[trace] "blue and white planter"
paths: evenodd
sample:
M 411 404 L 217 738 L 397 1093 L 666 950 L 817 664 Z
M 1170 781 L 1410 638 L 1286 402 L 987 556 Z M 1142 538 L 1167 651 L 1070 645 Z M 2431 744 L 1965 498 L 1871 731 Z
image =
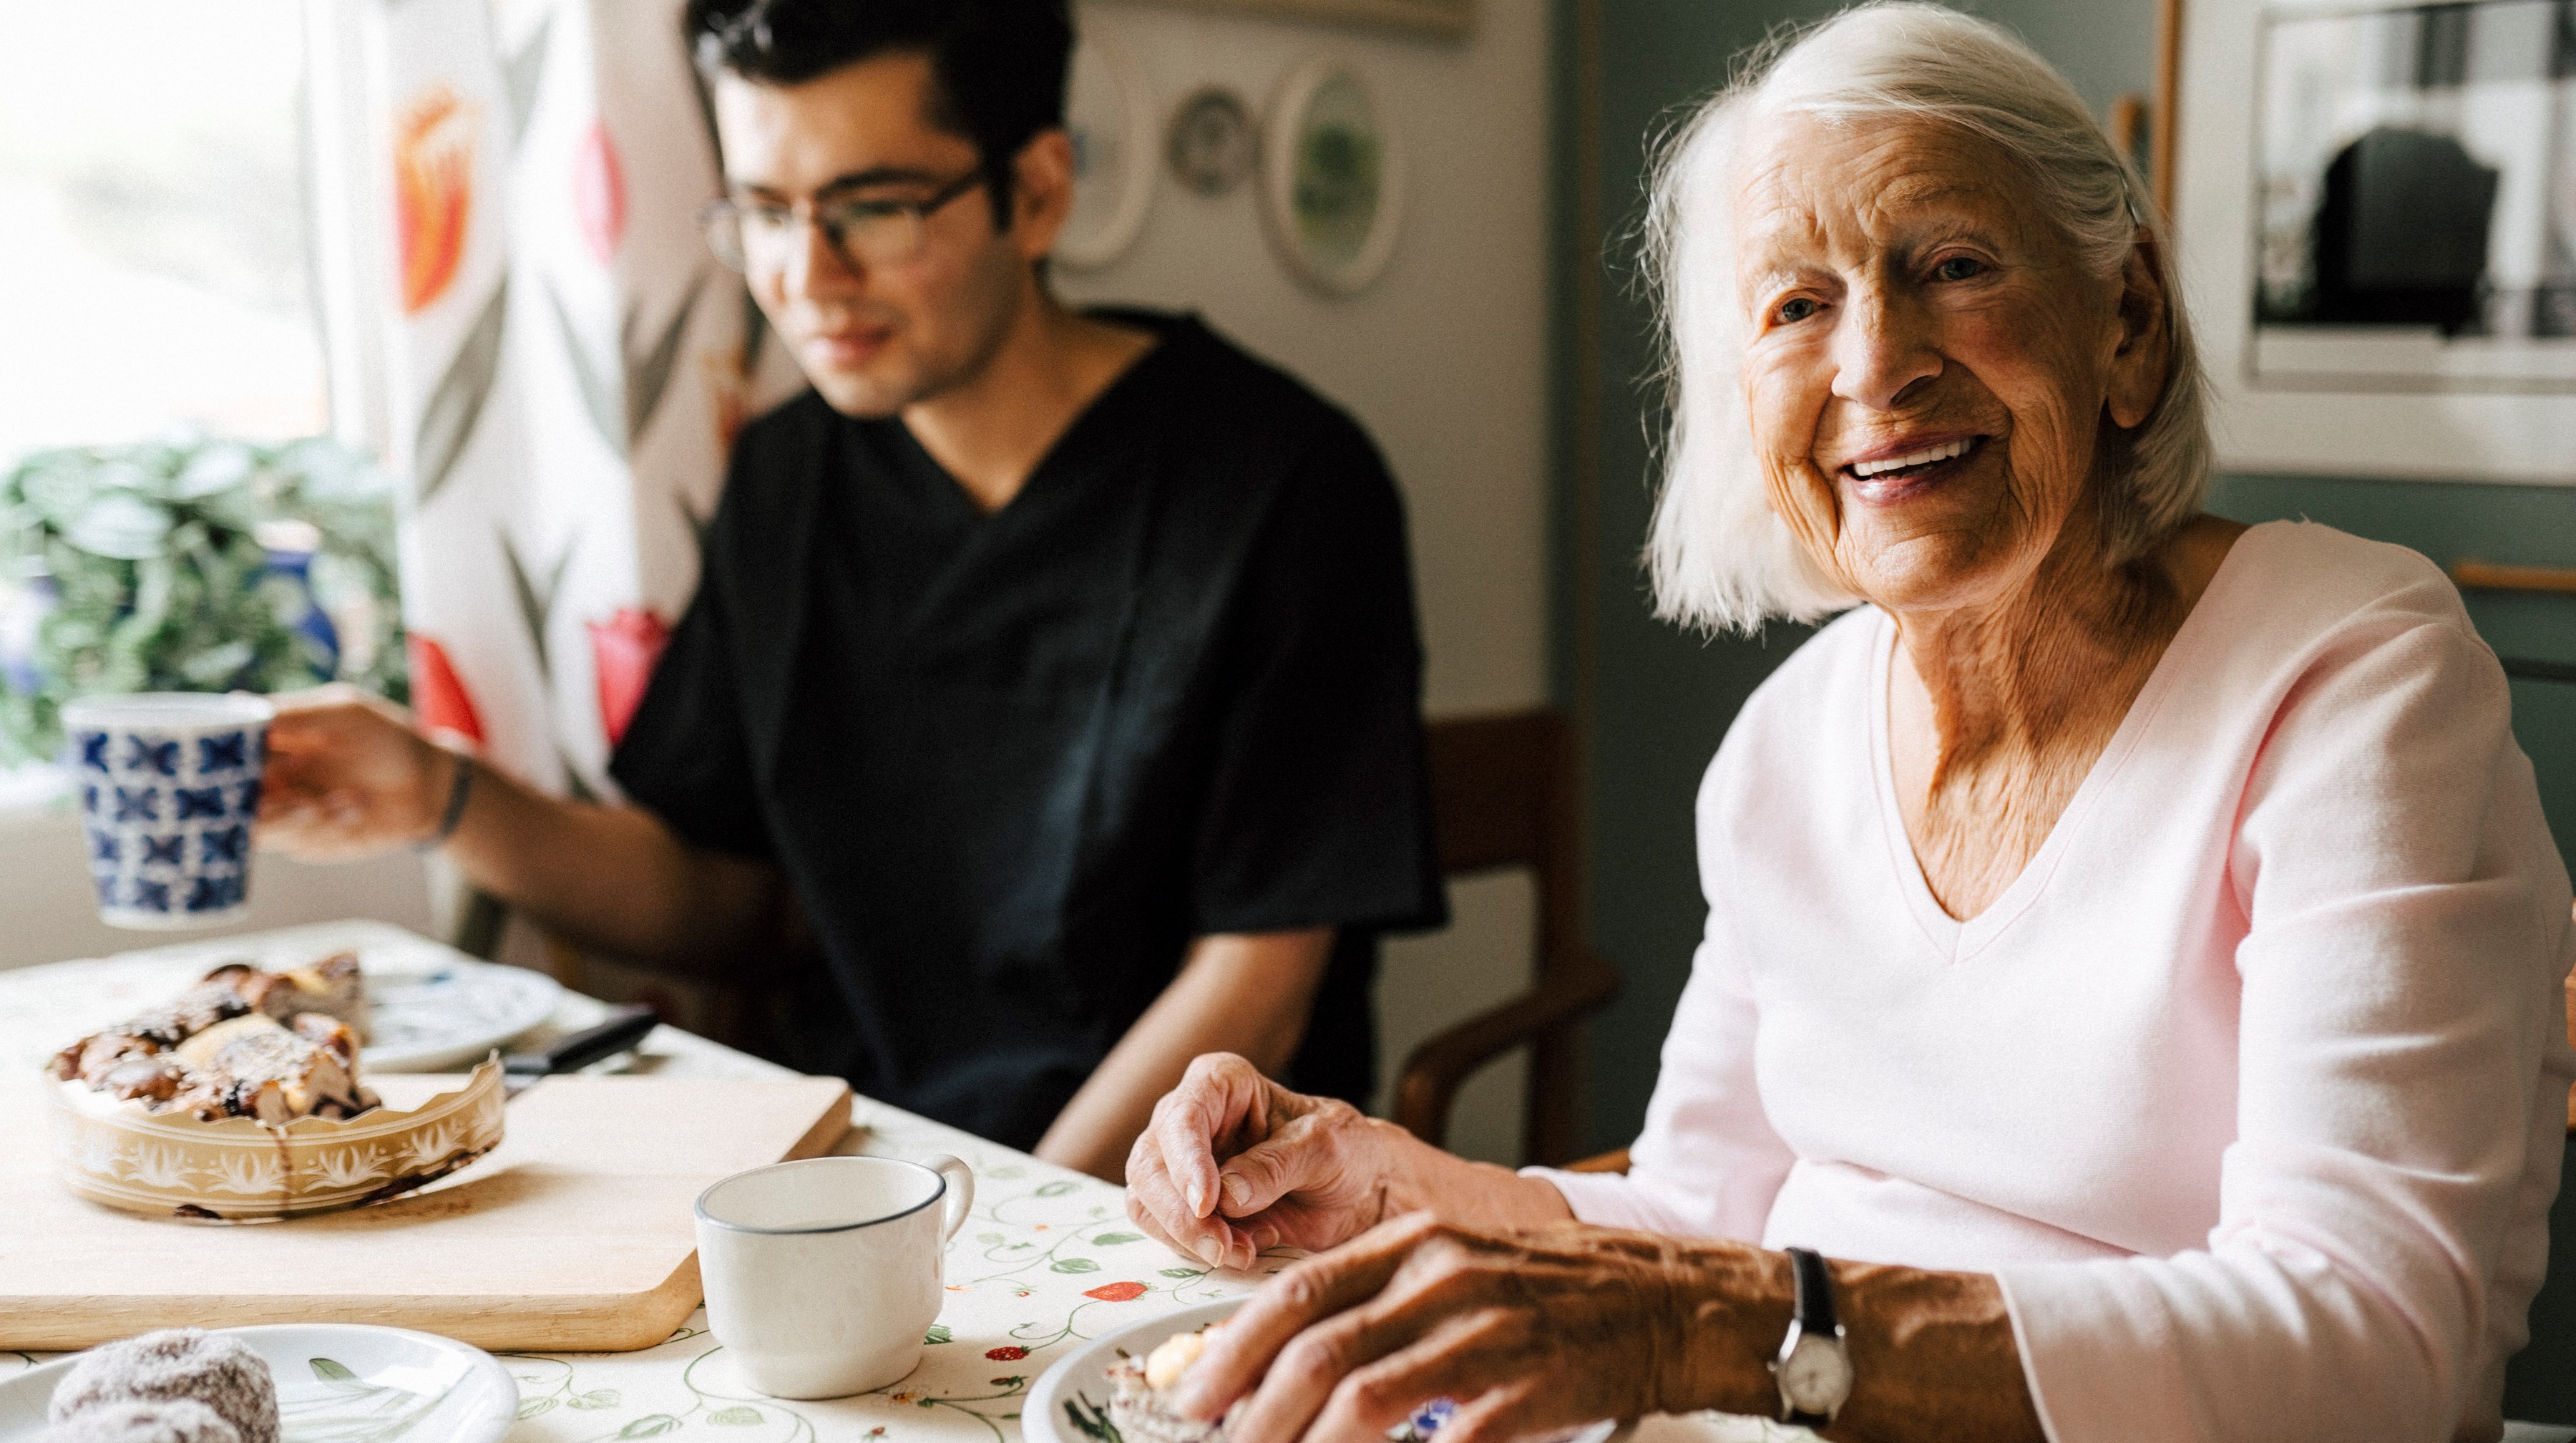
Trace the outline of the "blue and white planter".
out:
M 153 693 L 77 700 L 63 707 L 71 785 L 81 802 L 87 853 L 101 918 L 110 925 L 148 929 L 176 929 L 219 925 L 241 919 L 247 909 L 252 843 L 273 708 L 264 698 L 240 694 Z

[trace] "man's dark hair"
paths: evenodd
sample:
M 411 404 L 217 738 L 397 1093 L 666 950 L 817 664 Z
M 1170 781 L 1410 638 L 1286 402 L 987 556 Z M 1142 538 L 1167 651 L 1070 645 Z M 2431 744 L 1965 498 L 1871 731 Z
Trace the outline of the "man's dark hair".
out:
M 794 85 L 886 53 L 915 53 L 928 58 L 932 72 L 929 123 L 976 145 L 996 226 L 1009 226 L 1013 160 L 1033 137 L 1062 124 L 1073 31 L 1066 0 L 687 0 L 682 27 L 693 58 L 708 84 L 722 71 L 759 83 Z

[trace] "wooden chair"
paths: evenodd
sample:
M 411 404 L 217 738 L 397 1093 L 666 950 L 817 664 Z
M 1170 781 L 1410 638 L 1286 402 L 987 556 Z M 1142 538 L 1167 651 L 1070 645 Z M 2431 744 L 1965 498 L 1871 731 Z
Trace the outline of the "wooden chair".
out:
M 1416 1048 L 1403 1064 L 1394 1093 L 1394 1120 L 1425 1141 L 1442 1144 L 1458 1090 L 1472 1074 L 1516 1047 L 1531 1048 L 1524 1122 L 1525 1157 L 1532 1163 L 1560 1163 L 1574 1150 L 1575 1023 L 1616 992 L 1617 973 L 1582 940 L 1579 818 L 1574 730 L 1562 712 L 1543 710 L 1434 722 L 1428 728 L 1435 825 L 1442 870 L 1450 878 L 1517 868 L 1531 872 L 1536 892 L 1536 968 L 1530 990 L 1439 1033 Z

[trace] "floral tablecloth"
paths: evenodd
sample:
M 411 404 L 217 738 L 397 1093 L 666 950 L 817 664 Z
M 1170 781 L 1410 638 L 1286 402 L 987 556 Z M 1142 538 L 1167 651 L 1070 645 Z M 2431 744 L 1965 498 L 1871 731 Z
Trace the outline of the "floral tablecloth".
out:
M 701 1310 L 670 1342 L 637 1353 L 505 1356 L 521 1387 L 520 1422 L 510 1443 L 606 1443 L 699 1429 L 702 1443 L 857 1443 L 861 1440 L 976 1440 L 1018 1443 L 1020 1402 L 1048 1363 L 1081 1342 L 1158 1313 L 1250 1291 L 1260 1275 L 1211 1271 L 1142 1235 L 1124 1216 L 1123 1190 L 864 1099 L 853 1108 L 858 1131 L 841 1150 L 898 1156 L 948 1151 L 967 1161 L 978 1179 L 974 1209 L 947 1252 L 947 1300 L 918 1370 L 892 1387 L 845 1400 L 785 1403 L 763 1397 L 736 1379 Z M 715 1059 L 672 1056 L 670 1070 L 696 1070 Z
M 1123 1190 L 892 1107 L 861 1098 L 841 1152 L 909 1156 L 948 1151 L 969 1163 L 978 1179 L 974 1208 L 947 1252 L 947 1298 L 918 1370 L 892 1387 L 840 1401 L 781 1402 L 760 1395 L 738 1380 L 701 1309 L 666 1343 L 630 1354 L 502 1354 L 520 1386 L 519 1422 L 509 1443 L 612 1443 L 680 1434 L 672 1443 L 1018 1443 L 1020 1402 L 1045 1366 L 1081 1342 L 1158 1313 L 1251 1291 L 1261 1272 L 1214 1272 L 1142 1235 L 1125 1217 Z M 25 1066 L 91 1021 L 65 1015 L 96 1007 L 99 988 L 112 982 L 122 991 L 138 968 L 134 959 L 109 958 L 0 972 L 0 1059 Z M 612 1068 L 688 1076 L 779 1076 L 782 1068 L 664 1026 Z M 535 1039 L 587 1025 L 605 1010 L 593 999 L 569 993 Z M 44 1360 L 44 1356 L 0 1351 L 0 1378 Z

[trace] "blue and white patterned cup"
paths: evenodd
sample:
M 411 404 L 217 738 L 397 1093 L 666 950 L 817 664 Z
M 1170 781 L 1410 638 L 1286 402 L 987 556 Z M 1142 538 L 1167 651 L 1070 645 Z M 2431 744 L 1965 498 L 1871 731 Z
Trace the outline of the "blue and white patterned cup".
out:
M 273 706 L 263 698 L 244 694 L 149 693 L 76 700 L 62 708 L 74 788 L 82 804 L 84 840 L 101 919 L 112 926 L 171 930 L 239 921 L 247 907 L 253 823 L 257 813 Z

